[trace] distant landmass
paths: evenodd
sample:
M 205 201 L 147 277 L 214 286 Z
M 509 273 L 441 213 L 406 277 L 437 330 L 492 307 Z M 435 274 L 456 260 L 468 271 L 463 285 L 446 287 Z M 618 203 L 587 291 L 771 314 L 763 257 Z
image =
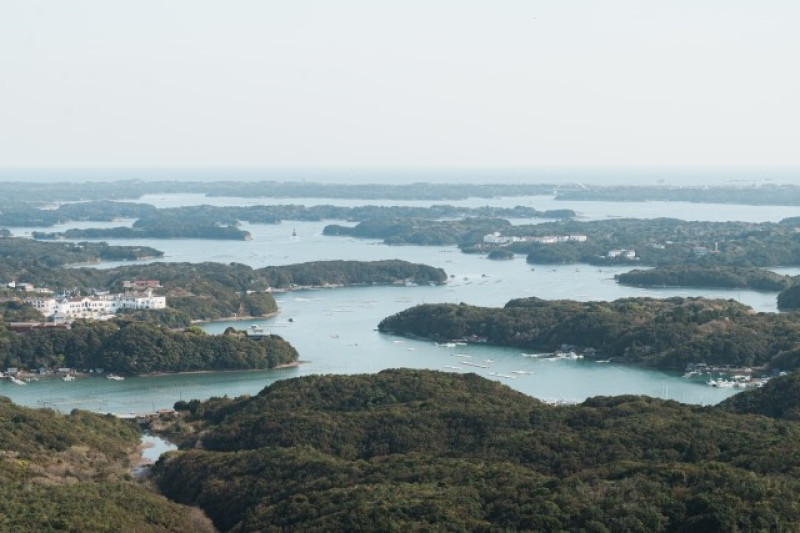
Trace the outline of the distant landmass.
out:
M 368 172 L 352 183 L 307 179 L 259 179 L 252 174 L 247 180 L 232 179 L 222 171 L 216 180 L 169 179 L 169 171 L 162 173 L 163 179 L 149 180 L 135 179 L 115 180 L 89 179 L 92 173 L 67 172 L 61 175 L 54 174 L 51 180 L 13 180 L 13 173 L 4 172 L 4 196 L 9 205 L 32 202 L 54 202 L 100 200 L 132 200 L 147 194 L 204 194 L 210 196 L 257 198 L 335 198 L 403 200 L 458 200 L 471 197 L 480 198 L 523 196 L 555 196 L 556 200 L 575 201 L 673 201 L 753 205 L 800 205 L 800 186 L 795 185 L 798 171 L 788 172 L 781 181 L 762 181 L 763 170 L 755 178 L 744 172 L 737 173 L 739 184 L 721 183 L 728 180 L 685 177 L 676 185 L 658 184 L 654 178 L 652 185 L 601 185 L 598 181 L 605 183 L 635 179 L 630 170 L 620 169 L 614 173 L 586 170 L 576 173 L 553 171 L 551 180 L 540 174 L 535 181 L 523 171 L 510 174 L 501 170 L 485 172 L 482 181 L 474 172 L 462 171 L 463 179 L 459 179 L 457 173 L 451 173 L 446 183 L 424 176 L 411 180 L 414 172 L 395 172 L 387 181 L 385 173 L 376 172 L 371 180 Z M 75 187 L 76 183 L 87 183 L 86 187 Z M 664 177 L 668 177 L 670 171 L 663 171 Z

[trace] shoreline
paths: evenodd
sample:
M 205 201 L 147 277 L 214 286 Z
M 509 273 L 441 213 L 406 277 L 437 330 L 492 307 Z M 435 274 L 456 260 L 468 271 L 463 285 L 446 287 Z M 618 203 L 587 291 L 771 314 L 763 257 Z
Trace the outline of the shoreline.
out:
M 193 324 L 211 324 L 215 322 L 245 322 L 248 320 L 266 320 L 269 318 L 274 318 L 280 314 L 281 314 L 280 310 L 260 316 L 234 316 L 214 318 L 208 318 L 204 320 L 193 320 L 188 323 Z
M 218 369 L 178 371 L 158 371 L 146 373 L 134 374 L 125 374 L 125 377 L 156 377 L 170 375 L 183 375 L 217 373 L 242 372 L 260 372 L 296 368 L 307 361 L 298 360 L 293 362 L 283 363 L 270 368 Z M 26 383 L 43 380 L 48 380 L 63 379 L 64 376 L 60 375 L 56 372 L 47 374 L 42 374 L 27 372 L 19 372 L 16 377 L 22 380 Z M 83 379 L 108 378 L 109 375 L 121 375 L 116 372 L 104 372 L 104 373 L 72 371 L 69 375 L 77 379 Z M 0 377 L 3 381 L 11 377 L 3 373 Z
M 190 324 L 207 324 L 219 322 L 232 322 L 239 321 L 262 320 L 273 318 L 279 315 L 282 312 L 280 310 L 260 316 L 241 316 L 221 317 L 213 319 L 195 320 L 190 321 Z
M 137 374 L 132 374 L 131 377 L 140 377 L 142 378 L 157 377 L 169 375 L 191 375 L 217 373 L 248 372 L 248 373 L 287 369 L 298 367 L 307 361 L 298 360 L 292 362 L 279 364 L 273 367 L 267 368 L 237 369 L 220 369 L 198 370 L 172 371 L 161 371 Z

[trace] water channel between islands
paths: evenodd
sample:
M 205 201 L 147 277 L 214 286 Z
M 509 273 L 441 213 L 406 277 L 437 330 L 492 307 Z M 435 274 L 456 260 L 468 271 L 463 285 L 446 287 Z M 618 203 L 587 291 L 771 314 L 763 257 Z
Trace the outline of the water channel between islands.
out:
M 257 267 L 330 259 L 359 260 L 401 259 L 443 268 L 451 278 L 446 286 L 386 286 L 327 289 L 277 293 L 280 315 L 264 320 L 209 323 L 201 326 L 210 333 L 220 333 L 230 326 L 243 330 L 253 324 L 285 338 L 297 348 L 303 363 L 296 367 L 270 371 L 205 373 L 132 377 L 118 382 L 90 376 L 66 383 L 59 379 L 47 379 L 21 386 L 0 379 L 0 393 L 21 405 L 53 408 L 66 413 L 75 408 L 121 414 L 150 412 L 171 407 L 177 400 L 204 399 L 214 396 L 254 394 L 276 380 L 305 375 L 369 373 L 396 367 L 424 368 L 452 372 L 473 372 L 502 382 L 528 395 L 551 401 L 576 402 L 595 395 L 642 394 L 697 404 L 714 404 L 742 389 L 716 389 L 706 386 L 701 377 L 692 382 L 676 374 L 584 360 L 552 360 L 524 356 L 521 350 L 477 345 L 447 347 L 381 334 L 374 330 L 382 318 L 420 303 L 457 302 L 486 306 L 501 306 L 513 298 L 534 296 L 546 299 L 609 300 L 626 297 L 700 296 L 738 300 L 760 311 L 776 311 L 776 293 L 741 290 L 706 290 L 679 288 L 647 289 L 619 286 L 613 277 L 638 265 L 601 268 L 587 265 L 541 266 L 527 264 L 521 255 L 509 261 L 491 261 L 482 256 L 462 254 L 456 247 L 386 246 L 377 241 L 322 236 L 322 228 L 333 221 L 291 222 L 275 225 L 241 225 L 254 236 L 251 241 L 161 240 L 108 240 L 110 244 L 151 246 L 166 252 L 166 262 L 237 262 Z M 772 221 L 797 214 L 798 208 L 778 206 L 735 206 L 669 203 L 554 202 L 544 196 L 440 202 L 467 205 L 528 205 L 539 209 L 570 208 L 583 212 L 587 220 L 623 216 L 647 217 L 670 216 L 690 219 Z M 268 201 L 227 198 L 207 198 L 197 195 L 157 195 L 141 200 L 159 206 L 202 204 L 235 205 L 266 203 L 291 203 L 357 205 L 374 202 L 329 199 Z M 14 235 L 53 228 L 13 228 Z M 382 202 L 386 204 L 428 205 L 432 202 Z M 798 274 L 799 269 L 779 269 L 782 274 Z M 99 264 L 98 269 L 117 264 Z

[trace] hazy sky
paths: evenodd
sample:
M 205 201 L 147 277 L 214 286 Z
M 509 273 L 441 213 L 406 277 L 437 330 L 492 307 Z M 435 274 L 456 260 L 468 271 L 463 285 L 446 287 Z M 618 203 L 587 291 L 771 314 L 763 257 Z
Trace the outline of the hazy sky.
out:
M 236 165 L 485 166 L 600 165 L 800 165 L 800 1 L 499 0 L 495 1 L 261 0 L 0 0 L 0 166 L 27 165 Z

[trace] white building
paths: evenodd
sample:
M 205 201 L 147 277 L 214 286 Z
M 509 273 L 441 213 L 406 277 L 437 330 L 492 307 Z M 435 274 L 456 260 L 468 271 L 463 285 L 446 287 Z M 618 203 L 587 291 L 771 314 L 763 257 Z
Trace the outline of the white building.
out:
M 620 257 L 625 259 L 632 260 L 636 258 L 636 252 L 633 250 L 617 249 L 613 249 L 607 252 L 607 258 L 616 258 Z
M 588 236 L 582 235 L 539 236 L 526 236 L 522 237 L 514 236 L 504 236 L 497 232 L 484 236 L 484 243 L 502 244 L 506 244 L 514 242 L 532 242 L 542 244 L 551 244 L 567 242 L 585 242 Z
M 110 294 L 92 297 L 82 297 L 58 300 L 54 298 L 29 298 L 25 300 L 46 317 L 53 318 L 59 321 L 66 321 L 81 318 L 99 320 L 111 318 L 121 309 L 166 309 L 166 298 L 162 296 L 153 296 L 151 291 L 141 294 Z

